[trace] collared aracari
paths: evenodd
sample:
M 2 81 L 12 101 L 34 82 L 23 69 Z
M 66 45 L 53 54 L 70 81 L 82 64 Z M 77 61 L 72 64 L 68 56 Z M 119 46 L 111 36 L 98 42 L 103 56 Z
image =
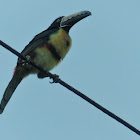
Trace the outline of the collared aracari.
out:
M 34 62 L 41 67 L 42 67 L 46 70 L 49 71 L 59 64 L 60 61 L 63 60 L 66 55 L 70 49 L 71 47 L 72 41 L 69 35 L 69 31 L 73 25 L 77 23 L 77 22 L 90 15 L 91 15 L 91 12 L 87 11 L 82 11 L 69 16 L 63 16 L 58 18 L 51 24 L 49 28 L 35 36 L 29 44 L 25 47 L 21 53 L 23 55 L 28 59 Z M 40 72 L 39 70 L 27 63 L 23 60 L 19 58 L 18 57 L 17 65 L 13 76 L 6 89 L 0 104 L 0 114 L 2 113 L 4 109 L 11 97 L 13 93 L 18 85 L 22 80 L 24 78 L 30 74 L 37 74 L 38 78 L 42 78 L 47 77 L 44 73 Z

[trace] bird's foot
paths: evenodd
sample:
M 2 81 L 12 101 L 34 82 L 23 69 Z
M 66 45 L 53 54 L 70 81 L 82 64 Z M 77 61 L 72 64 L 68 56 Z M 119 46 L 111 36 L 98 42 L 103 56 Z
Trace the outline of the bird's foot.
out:
M 60 80 L 58 75 L 55 74 L 53 75 L 54 77 L 50 79 L 53 79 L 53 81 L 49 83 L 53 84 L 51 83 L 58 83 L 59 81 Z
M 49 77 L 46 73 L 42 72 L 39 72 L 37 75 L 39 79 L 43 79 L 44 78 Z
M 25 56 L 26 58 L 26 60 L 22 60 L 22 65 L 26 65 L 30 63 L 30 56 L 29 55 Z

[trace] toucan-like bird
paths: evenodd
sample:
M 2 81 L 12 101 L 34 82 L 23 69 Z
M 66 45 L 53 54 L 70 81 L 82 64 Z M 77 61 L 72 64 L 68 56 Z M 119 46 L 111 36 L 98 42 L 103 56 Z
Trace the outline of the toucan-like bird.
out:
M 52 70 L 56 65 L 58 65 L 61 60 L 63 60 L 66 55 L 70 49 L 71 47 L 72 41 L 69 35 L 69 31 L 73 25 L 77 23 L 77 22 L 90 15 L 91 15 L 91 12 L 87 11 L 83 11 L 76 13 L 69 16 L 63 16 L 58 18 L 51 24 L 49 28 L 35 36 L 29 44 L 25 47 L 21 53 L 23 55 L 28 59 L 48 71 Z M 42 78 L 47 77 L 44 73 L 40 72 L 39 70 L 27 63 L 23 60 L 19 58 L 18 57 L 17 65 L 13 76 L 6 89 L 0 104 L 0 114 L 2 113 L 4 109 L 11 97 L 16 88 L 23 78 L 24 78 L 30 74 L 37 74 L 38 78 Z

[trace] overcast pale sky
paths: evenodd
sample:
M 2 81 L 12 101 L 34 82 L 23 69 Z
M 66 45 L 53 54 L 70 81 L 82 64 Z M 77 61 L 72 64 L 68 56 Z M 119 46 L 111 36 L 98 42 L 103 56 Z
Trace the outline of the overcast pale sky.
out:
M 139 129 L 140 129 L 140 55 L 140 0 L 88 0 L 84 1 L 78 0 L 67 1 L 63 0 L 55 1 L 41 0 L 37 1 L 31 0 L 1 0 L 0 17 L 0 39 L 7 43 L 20 52 L 36 34 L 46 29 L 52 22 L 56 18 L 60 16 L 66 16 L 82 10 L 88 10 L 92 12 L 92 16 L 85 19 L 76 24 L 70 31 L 70 35 L 73 41 L 72 48 L 62 63 L 51 72 L 61 76 L 59 77 L 94 100 Z M 72 140 L 123 140 L 138 140 L 139 136 L 100 111 L 82 99 L 58 84 L 50 84 L 47 78 L 42 80 L 38 79 L 35 75 L 31 75 L 22 81 L 13 95 L 4 112 L 0 117 L 0 140 Z M 8 83 L 11 79 L 15 65 L 16 65 L 17 57 L 0 46 L 0 62 L 1 66 L 0 79 L 0 99 L 1 99 Z

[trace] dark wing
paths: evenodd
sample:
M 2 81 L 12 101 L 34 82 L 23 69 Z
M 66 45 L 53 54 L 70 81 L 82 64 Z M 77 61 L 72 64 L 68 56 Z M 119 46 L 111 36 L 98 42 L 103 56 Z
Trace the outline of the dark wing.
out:
M 57 28 L 53 28 L 55 29 L 48 30 L 48 29 L 40 33 L 33 38 L 32 41 L 28 42 L 30 43 L 25 47 L 21 53 L 21 54 L 25 56 L 29 54 L 38 47 L 40 47 L 44 45 L 46 43 L 47 43 L 50 37 L 50 35 L 56 32 L 57 32 Z

